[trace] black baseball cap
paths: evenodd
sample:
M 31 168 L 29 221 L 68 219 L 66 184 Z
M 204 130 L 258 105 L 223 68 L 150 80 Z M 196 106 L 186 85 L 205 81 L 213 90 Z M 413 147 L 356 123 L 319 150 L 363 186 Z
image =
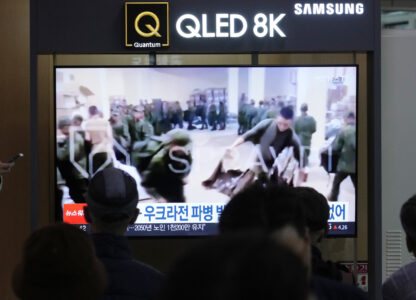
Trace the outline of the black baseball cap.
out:
M 137 206 L 138 200 L 139 198 L 135 179 L 127 173 L 120 169 L 112 167 L 104 169 L 96 174 L 90 181 L 87 193 L 84 195 L 89 208 L 93 215 L 99 218 L 104 218 L 107 216 L 118 214 L 129 216 Z

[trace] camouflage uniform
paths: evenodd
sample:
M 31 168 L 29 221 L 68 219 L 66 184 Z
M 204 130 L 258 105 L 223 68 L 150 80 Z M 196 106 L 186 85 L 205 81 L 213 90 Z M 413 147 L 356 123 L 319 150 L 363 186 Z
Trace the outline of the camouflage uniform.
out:
M 139 162 L 140 152 L 154 134 L 154 130 L 152 124 L 143 118 L 142 120 L 137 121 L 134 126 L 134 132 L 133 141 L 134 141 L 131 153 L 131 161 L 132 165 L 137 166 Z
M 136 122 L 135 121 L 134 128 L 134 136 L 133 141 L 135 142 L 139 142 L 147 140 L 150 137 L 154 135 L 154 130 L 152 124 L 146 120 L 143 119 Z
M 337 201 L 341 182 L 346 178 L 350 176 L 354 186 L 356 188 L 357 183 L 356 170 L 356 125 L 348 125 L 342 130 L 335 140 L 333 144 L 333 151 L 339 153 L 339 158 L 337 166 L 337 172 L 335 176 L 331 192 L 328 200 L 333 201 Z
M 216 130 L 218 121 L 217 108 L 217 106 L 213 103 L 209 105 L 208 112 L 208 123 L 211 127 L 212 125 L 212 130 Z
M 188 176 L 191 170 L 192 160 L 191 150 L 192 144 L 189 136 L 185 131 L 173 129 L 165 135 L 160 137 L 152 137 L 147 144 L 142 147 L 139 153 L 137 168 L 142 178 L 142 186 L 146 188 L 147 192 L 157 198 L 162 198 L 169 202 L 185 202 L 183 190 L 183 179 Z
M 121 122 L 116 124 L 112 124 L 112 127 L 113 137 L 121 146 L 127 150 L 129 148 L 131 141 L 131 137 L 129 131 L 128 124 L 124 123 L 125 122 Z
M 248 130 L 247 118 L 247 114 L 249 107 L 249 105 L 245 103 L 241 105 L 240 109 L 239 107 L 238 118 L 238 122 L 239 126 L 238 131 L 238 135 L 240 135 L 244 133 Z
M 316 130 L 316 122 L 314 118 L 305 114 L 305 115 L 300 116 L 295 122 L 294 127 L 296 133 L 300 139 L 301 144 L 302 146 L 306 146 L 308 148 L 303 149 L 303 166 L 306 166 L 308 163 L 308 158 L 310 154 L 310 150 L 309 148 L 311 144 L 312 135 Z

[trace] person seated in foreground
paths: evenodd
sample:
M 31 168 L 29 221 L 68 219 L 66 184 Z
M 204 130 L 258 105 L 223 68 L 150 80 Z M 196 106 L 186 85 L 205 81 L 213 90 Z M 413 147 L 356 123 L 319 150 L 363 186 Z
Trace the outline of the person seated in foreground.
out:
M 137 186 L 135 181 L 132 177 L 122 170 L 111 167 L 98 172 L 91 180 L 86 197 L 87 206 L 83 208 L 87 222 L 91 224 L 92 238 L 98 257 L 104 264 L 109 275 L 109 286 L 102 299 L 156 299 L 164 276 L 160 272 L 149 266 L 133 259 L 129 248 L 127 239 L 124 235 L 129 224 L 134 224 L 139 212 L 137 208 L 138 198 Z
M 255 183 L 234 196 L 227 205 L 221 215 L 219 223 L 219 229 L 221 234 L 236 233 L 251 230 L 258 230 L 270 235 L 277 242 L 286 245 L 302 258 L 309 271 L 311 270 L 311 252 L 310 248 L 311 242 L 309 232 L 306 224 L 306 220 L 304 208 L 301 204 L 295 188 L 287 186 L 281 186 L 269 183 L 265 184 Z M 314 297 L 318 299 L 367 299 L 367 295 L 358 288 L 318 276 L 314 275 L 310 277 L 311 290 L 310 288 L 310 297 Z
M 317 275 L 331 279 L 341 281 L 345 283 L 354 284 L 354 279 L 352 275 L 345 266 L 331 261 L 326 261 L 322 258 L 322 254 L 319 248 L 320 243 L 326 236 L 328 231 L 329 207 L 328 203 L 325 197 L 314 189 L 309 187 L 296 187 L 294 190 L 301 204 L 304 208 L 306 220 L 306 224 L 309 230 L 311 241 L 311 255 L 312 259 L 311 263 L 312 269 L 312 274 Z
M 12 286 L 17 298 L 24 300 L 71 300 L 75 299 L 84 300 L 92 300 L 103 294 L 107 284 L 107 275 L 104 266 L 96 257 L 93 245 L 88 234 L 73 226 L 62 223 L 46 226 L 33 232 L 27 239 L 24 244 L 22 259 L 13 272 Z
M 385 282 L 382 289 L 383 299 L 386 300 L 395 299 L 393 300 L 404 299 L 409 300 L 416 299 L 416 262 L 411 262 L 398 270 L 389 278 Z M 416 257 L 416 195 L 414 195 L 403 204 L 400 213 L 400 217 L 401 223 L 406 235 L 406 242 L 408 251 Z
M 299 257 L 286 247 L 278 244 L 262 233 L 257 232 L 240 234 L 220 236 L 204 241 L 186 253 L 175 265 L 168 275 L 161 295 L 160 300 L 233 300 L 252 299 L 267 300 L 271 299 L 288 300 L 308 300 L 308 280 L 307 269 Z

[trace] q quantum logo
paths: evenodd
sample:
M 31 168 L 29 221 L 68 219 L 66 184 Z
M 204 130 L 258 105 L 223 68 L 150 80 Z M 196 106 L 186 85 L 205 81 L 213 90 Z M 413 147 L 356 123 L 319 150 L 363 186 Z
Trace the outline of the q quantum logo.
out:
M 125 2 L 125 47 L 144 48 L 163 48 L 169 46 L 169 2 Z

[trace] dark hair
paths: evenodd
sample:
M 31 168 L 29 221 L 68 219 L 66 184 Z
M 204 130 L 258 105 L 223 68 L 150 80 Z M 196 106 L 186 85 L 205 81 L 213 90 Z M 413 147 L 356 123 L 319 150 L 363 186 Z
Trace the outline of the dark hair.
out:
M 307 227 L 312 231 L 317 231 L 323 229 L 327 229 L 328 225 L 329 213 L 329 206 L 325 196 L 318 192 L 314 189 L 310 187 L 296 187 L 294 191 L 300 203 L 303 206 L 305 213 Z
M 308 111 L 308 105 L 305 103 L 304 102 L 301 106 L 301 111 L 304 112 Z
M 90 106 L 88 109 L 89 113 L 91 116 L 99 114 L 99 110 L 98 110 L 97 106 L 93 105 L 95 106 Z
M 58 300 L 83 299 L 84 300 L 94 299 L 103 294 L 107 283 L 107 275 L 104 266 L 96 257 L 93 245 L 88 234 L 77 228 L 71 225 L 60 223 L 46 226 L 32 233 L 25 242 L 23 250 L 23 256 L 21 261 L 14 271 L 13 278 L 13 289 L 15 293 L 20 299 L 27 300 L 33 299 Z
M 219 228 L 222 233 L 256 229 L 268 232 L 272 232 L 275 230 L 280 229 L 288 225 L 293 226 L 298 233 L 300 237 L 305 237 L 306 231 L 305 214 L 302 207 L 299 203 L 293 188 L 269 183 L 265 184 L 259 183 L 255 183 L 234 196 L 226 206 L 220 217 Z
M 400 214 L 400 218 L 402 226 L 407 236 L 414 245 L 416 242 L 416 195 L 414 195 L 404 203 L 401 208 Z
M 83 121 L 83 117 L 82 116 L 77 114 L 78 115 L 74 115 L 73 118 L 73 120 L 76 120 L 82 122 Z
M 346 117 L 351 119 L 355 119 L 355 113 L 353 112 L 348 112 L 347 116 Z
M 299 257 L 290 250 L 269 239 L 261 233 L 246 233 L 239 235 L 226 235 L 214 238 L 203 242 L 186 253 L 176 264 L 167 277 L 161 295 L 162 300 L 190 299 L 209 300 L 271 299 L 288 300 L 302 300 L 307 298 L 308 290 L 307 269 Z
M 288 119 L 293 119 L 293 114 L 294 116 L 293 110 L 290 106 L 286 106 L 281 109 L 280 114 L 283 118 Z

